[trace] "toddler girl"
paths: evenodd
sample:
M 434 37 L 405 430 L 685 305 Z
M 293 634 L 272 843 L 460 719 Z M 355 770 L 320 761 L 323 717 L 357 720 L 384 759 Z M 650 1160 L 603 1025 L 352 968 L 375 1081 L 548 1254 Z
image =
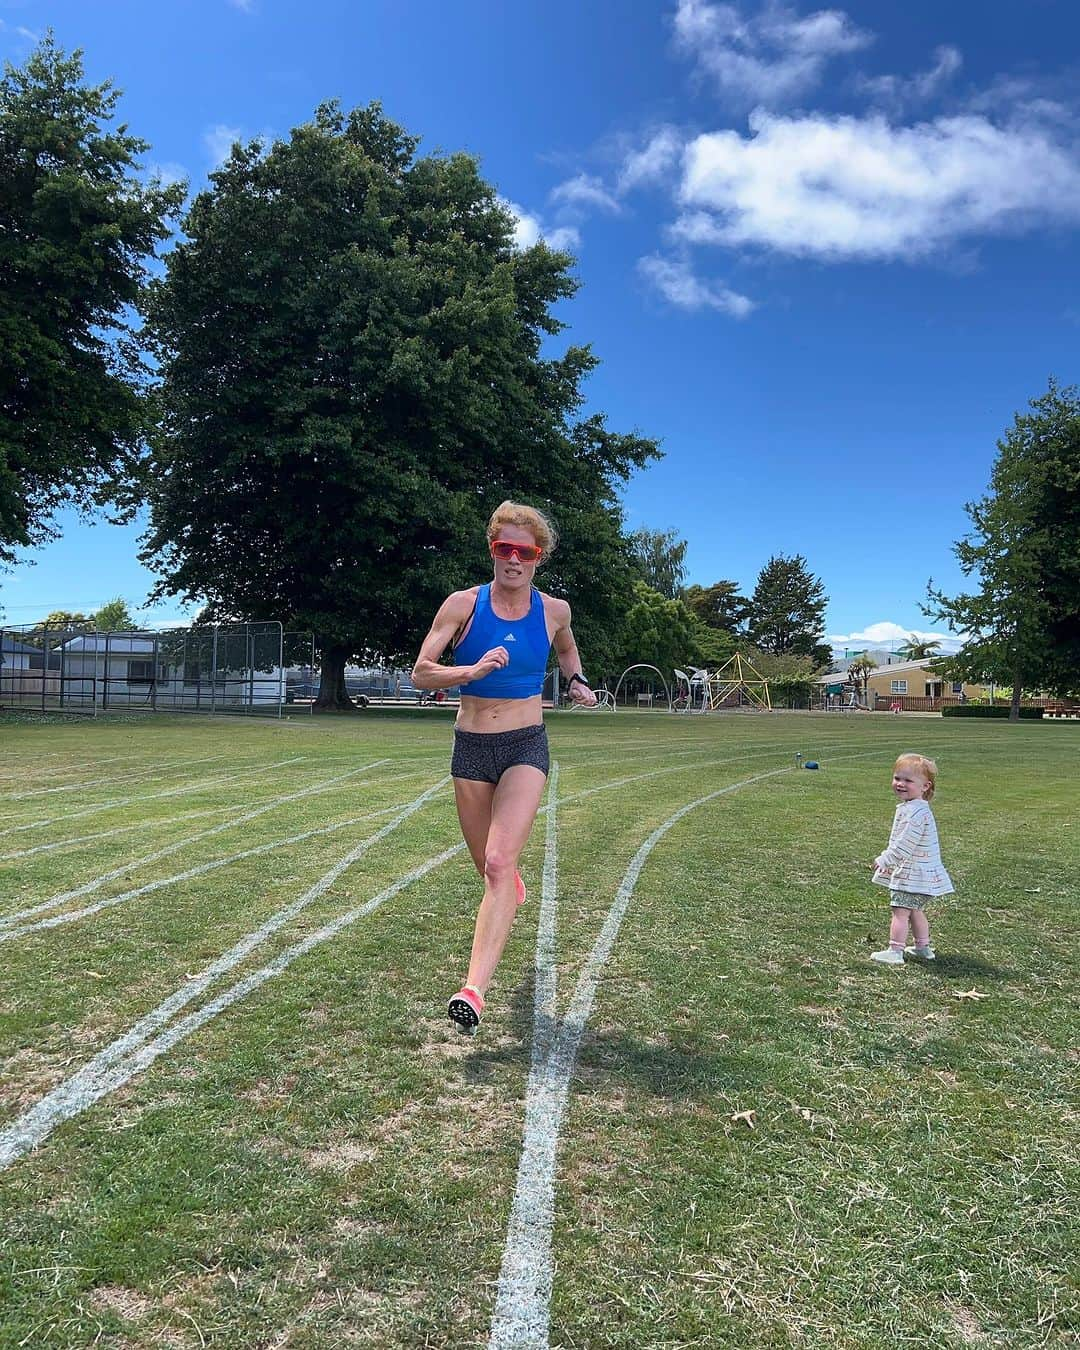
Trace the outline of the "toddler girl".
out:
M 888 948 L 872 953 L 871 959 L 884 964 L 903 966 L 909 923 L 915 940 L 914 947 L 907 950 L 928 961 L 935 958 L 925 906 L 935 898 L 952 892 L 954 888 L 941 860 L 936 825 L 929 803 L 934 793 L 937 767 L 934 761 L 918 754 L 910 753 L 898 757 L 893 770 L 892 789 L 899 800 L 887 848 L 874 862 L 873 883 L 889 888 L 892 918 Z

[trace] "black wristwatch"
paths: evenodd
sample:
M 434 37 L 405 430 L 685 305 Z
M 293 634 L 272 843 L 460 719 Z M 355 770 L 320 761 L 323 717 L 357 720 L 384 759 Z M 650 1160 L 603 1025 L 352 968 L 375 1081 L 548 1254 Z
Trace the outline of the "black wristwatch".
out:
M 567 679 L 568 686 L 573 684 L 576 682 L 582 684 L 585 688 L 590 688 L 588 682 L 581 673 L 574 673 Z

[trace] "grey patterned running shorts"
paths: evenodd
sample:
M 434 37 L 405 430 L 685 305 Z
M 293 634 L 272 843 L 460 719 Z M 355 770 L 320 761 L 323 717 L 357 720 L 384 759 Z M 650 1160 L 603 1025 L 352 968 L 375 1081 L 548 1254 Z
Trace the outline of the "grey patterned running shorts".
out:
M 546 729 L 542 724 L 502 732 L 476 733 L 455 729 L 451 771 L 452 777 L 487 782 L 496 784 L 507 769 L 517 765 L 527 765 L 538 769 L 547 776 L 549 769 L 549 754 Z
M 929 904 L 940 898 L 930 895 L 890 889 L 890 907 L 903 908 L 921 911 Z

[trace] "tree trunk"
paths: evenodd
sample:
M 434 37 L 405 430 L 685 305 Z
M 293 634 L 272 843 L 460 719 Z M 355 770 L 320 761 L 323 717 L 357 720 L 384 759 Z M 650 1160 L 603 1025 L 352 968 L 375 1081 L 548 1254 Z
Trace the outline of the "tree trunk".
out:
M 330 711 L 355 711 L 356 707 L 347 691 L 345 681 L 345 668 L 349 653 L 349 649 L 340 643 L 323 648 L 321 662 L 320 689 L 314 704 L 315 709 Z
M 1014 675 L 1009 717 L 1009 722 L 1018 722 L 1020 719 L 1020 704 L 1022 692 L 1019 675 Z

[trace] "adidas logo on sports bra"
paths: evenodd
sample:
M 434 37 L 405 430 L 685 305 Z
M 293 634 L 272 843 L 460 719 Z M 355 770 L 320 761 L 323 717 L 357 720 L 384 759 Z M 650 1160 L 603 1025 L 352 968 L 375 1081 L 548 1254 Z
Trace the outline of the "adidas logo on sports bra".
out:
M 503 641 L 515 642 L 516 638 L 512 632 L 505 634 Z

